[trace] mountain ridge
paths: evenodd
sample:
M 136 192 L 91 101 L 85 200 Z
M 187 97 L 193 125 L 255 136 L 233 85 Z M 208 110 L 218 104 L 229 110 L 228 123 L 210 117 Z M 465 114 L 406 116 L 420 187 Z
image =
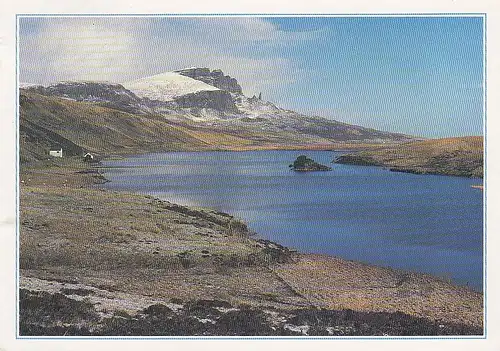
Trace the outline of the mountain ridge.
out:
M 236 94 L 243 94 L 242 88 L 239 84 L 235 78 L 229 76 L 224 74 L 220 69 L 211 70 L 205 67 L 203 68 L 194 67 L 173 71 L 187 77 L 194 78 L 192 79 L 198 80 L 210 85 L 229 92 Z
M 279 107 L 256 96 L 248 97 L 243 94 L 237 80 L 218 70 L 191 68 L 142 78 L 126 83 L 79 81 L 66 81 L 43 86 L 35 85 L 20 89 L 20 116 L 21 132 L 26 140 L 39 140 L 38 145 L 46 149 L 49 145 L 62 146 L 57 138 L 39 135 L 33 132 L 37 125 L 43 130 L 50 130 L 78 146 L 96 152 L 113 152 L 111 139 L 115 137 L 116 151 L 125 152 L 128 148 L 139 149 L 141 144 L 148 150 L 152 148 L 169 150 L 172 146 L 167 137 L 174 138 L 175 149 L 231 149 L 276 147 L 339 144 L 355 144 L 368 143 L 373 144 L 398 143 L 415 140 L 412 136 L 375 130 L 315 116 L 309 116 Z M 100 143 L 82 143 L 82 138 L 73 130 L 85 127 L 89 138 L 100 138 L 100 133 L 109 139 Z M 146 136 L 157 143 L 153 148 Z M 105 122 L 99 117 L 99 113 L 105 116 Z M 184 142 L 177 143 L 179 135 Z M 211 82 L 219 87 L 206 83 Z

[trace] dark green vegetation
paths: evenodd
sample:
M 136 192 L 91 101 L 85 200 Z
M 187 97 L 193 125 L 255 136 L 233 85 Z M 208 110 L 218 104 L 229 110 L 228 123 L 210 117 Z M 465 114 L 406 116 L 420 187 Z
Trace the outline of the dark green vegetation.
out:
M 413 173 L 420 174 L 432 174 L 483 178 L 483 137 L 477 137 L 465 137 L 438 139 L 407 143 L 395 146 L 391 146 L 375 150 L 365 151 L 344 155 L 336 159 L 335 162 L 340 163 L 362 165 L 370 165 L 387 167 L 392 171 Z
M 91 304 L 85 300 L 77 301 L 59 293 L 36 292 L 20 289 L 20 335 L 31 335 L 67 336 L 71 335 L 116 336 L 138 335 L 147 336 L 250 336 L 254 335 L 269 336 L 354 336 L 369 335 L 392 336 L 447 335 L 482 335 L 482 328 L 436 321 L 434 322 L 402 313 L 358 312 L 351 310 L 297 309 L 285 310 L 273 308 L 265 309 L 245 305 L 233 306 L 229 302 L 218 300 L 205 300 L 185 301 L 174 299 L 175 309 L 163 304 L 154 304 L 133 315 L 123 311 L 116 311 L 110 316 L 100 318 L 99 314 Z
M 305 172 L 312 171 L 329 171 L 333 168 L 318 163 L 304 155 L 299 155 L 293 164 L 289 165 L 290 168 L 295 171 Z

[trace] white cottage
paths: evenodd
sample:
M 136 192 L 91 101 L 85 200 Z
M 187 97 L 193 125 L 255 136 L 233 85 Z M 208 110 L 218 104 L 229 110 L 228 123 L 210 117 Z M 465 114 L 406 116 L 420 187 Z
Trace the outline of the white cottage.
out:
M 51 150 L 49 151 L 49 155 L 55 157 L 63 157 L 63 152 L 62 148 L 59 150 Z

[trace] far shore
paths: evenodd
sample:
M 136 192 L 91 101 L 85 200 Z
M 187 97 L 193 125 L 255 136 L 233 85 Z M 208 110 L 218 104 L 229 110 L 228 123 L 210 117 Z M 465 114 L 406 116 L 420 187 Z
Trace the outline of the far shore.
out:
M 270 151 L 276 150 L 287 151 L 321 151 L 344 152 L 352 152 L 372 150 L 387 147 L 387 144 L 373 143 L 322 143 L 320 144 L 272 144 L 252 145 L 230 146 L 221 146 L 217 148 L 209 147 L 205 148 L 185 149 L 164 149 L 160 148 L 140 150 L 136 149 L 128 149 L 120 151 L 101 153 L 103 154 L 95 153 L 100 159 L 105 160 L 116 158 L 121 158 L 130 157 L 147 154 L 168 153 L 187 152 L 229 152 Z
M 484 168 L 483 136 L 469 136 L 467 137 L 460 137 L 433 139 L 412 142 L 389 146 L 379 149 L 363 150 L 338 157 L 335 162 L 340 163 L 371 166 L 387 167 L 390 171 L 420 174 L 424 175 L 429 174 L 475 178 L 483 178 Z

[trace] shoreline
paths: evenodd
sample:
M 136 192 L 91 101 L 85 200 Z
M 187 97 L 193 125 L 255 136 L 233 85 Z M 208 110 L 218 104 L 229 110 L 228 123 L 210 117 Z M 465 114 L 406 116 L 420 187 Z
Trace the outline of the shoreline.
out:
M 262 242 L 248 236 L 248 229 L 237 219 L 230 215 L 207 209 L 199 210 L 128 192 L 117 192 L 100 189 L 94 185 L 105 180 L 101 173 L 83 172 L 89 166 L 82 163 L 36 168 L 29 171 L 29 167 L 21 171 L 21 194 L 24 198 L 21 205 L 36 205 L 37 201 L 57 205 L 61 198 L 73 197 L 67 207 L 82 208 L 77 213 L 80 218 L 66 218 L 59 214 L 50 220 L 36 224 L 44 215 L 35 208 L 21 211 L 21 269 L 22 289 L 30 285 L 29 281 L 35 279 L 49 281 L 78 278 L 74 289 L 92 290 L 99 286 L 138 297 L 152 293 L 154 299 L 167 302 L 180 293 L 187 299 L 207 297 L 227 301 L 233 305 L 245 303 L 258 308 L 294 308 L 350 309 L 364 313 L 400 311 L 419 318 L 478 326 L 482 326 L 482 306 L 483 294 L 466 287 L 453 285 L 433 276 L 381 267 L 331 256 L 299 253 L 267 240 Z M 72 229 L 81 235 L 94 235 L 87 230 L 89 220 L 115 223 L 107 235 L 95 235 L 96 244 L 91 252 L 71 251 L 79 248 L 79 244 L 67 234 L 60 238 L 58 227 L 66 226 L 68 221 L 75 221 Z M 74 252 L 71 262 L 57 264 L 59 258 L 51 256 L 57 248 Z M 139 207 L 158 224 L 151 228 L 151 221 L 132 213 L 127 203 L 133 203 L 136 212 Z M 94 266 L 94 261 L 108 264 L 108 270 L 91 273 L 85 266 Z M 151 267 L 167 276 L 155 284 L 149 280 Z M 26 243 L 26 232 L 41 233 L 41 242 Z M 186 249 L 165 254 L 173 243 Z M 51 246 L 48 242 L 58 243 L 63 238 L 69 247 Z M 114 260 L 109 260 L 114 256 L 131 268 L 123 268 Z M 186 230 L 195 231 L 187 238 L 177 236 Z M 40 260 L 39 265 L 32 263 L 26 267 L 26 258 Z M 191 287 L 179 290 L 172 282 Z M 136 251 L 122 251 L 131 245 L 136 245 Z M 124 218 L 133 218 L 128 230 Z M 40 252 L 48 252 L 50 257 L 41 259 Z M 119 279 L 131 282 L 131 286 L 120 284 Z M 165 235 L 173 240 L 163 246 Z M 221 292 L 217 281 L 226 286 Z M 117 200 L 122 202 L 109 208 Z M 52 236 L 48 228 L 57 232 Z M 63 188 L 58 186 L 62 178 Z M 95 294 L 105 294 L 96 290 Z
M 468 283 L 460 283 L 448 277 L 426 272 L 409 269 L 392 267 L 392 266 L 380 264 L 376 264 L 356 259 L 350 259 L 335 255 L 327 254 L 319 252 L 302 252 L 294 247 L 290 248 L 287 247 L 288 250 L 293 250 L 299 254 L 308 255 L 324 255 L 335 258 L 339 257 L 348 261 L 355 261 L 360 263 L 382 268 L 392 269 L 411 274 L 417 274 L 428 275 L 437 279 L 439 279 L 460 287 L 466 288 L 478 293 L 484 293 L 484 283 L 481 287 L 477 288 Z M 220 210 L 211 207 L 197 206 L 187 203 L 179 206 L 191 207 L 203 210 L 218 211 Z M 433 173 L 420 173 L 422 175 L 424 175 L 465 178 L 462 176 Z M 241 150 L 237 151 L 231 150 L 216 150 L 220 152 L 240 152 L 255 151 L 253 150 Z M 103 165 L 98 167 L 99 170 L 111 169 L 119 166 L 107 166 Z M 260 238 L 271 241 L 261 234 L 254 231 L 253 235 Z M 175 199 L 165 198 L 158 198 L 159 201 L 175 202 Z M 484 185 L 471 185 L 471 188 L 484 190 Z M 128 156 L 137 157 L 145 155 L 149 155 L 152 153 L 145 153 L 143 154 L 134 154 Z M 296 172 L 310 172 L 314 170 L 307 170 L 297 169 Z M 116 191 L 126 193 L 130 193 L 130 190 L 121 189 Z M 330 151 L 334 152 L 338 150 L 314 150 L 317 151 Z M 196 151 L 171 151 L 174 152 L 196 152 Z M 167 151 L 165 152 L 157 152 L 160 154 L 171 152 Z M 103 158 L 102 161 L 109 160 L 109 158 Z M 282 245 L 280 242 L 274 242 L 275 244 Z M 371 165 L 375 167 L 384 167 L 377 165 Z M 400 172 L 404 171 L 391 170 L 389 171 Z M 245 222 L 245 218 L 238 218 Z M 155 196 L 148 193 L 143 193 L 151 196 Z M 290 149 L 278 149 L 281 150 L 288 150 L 293 151 Z M 233 216 L 230 212 L 225 214 Z M 312 151 L 310 150 L 298 149 L 305 151 Z M 136 167 L 134 166 L 122 166 L 125 167 Z M 405 173 L 412 173 L 414 172 L 403 172 Z M 110 180 L 106 180 L 105 182 L 110 182 Z M 213 153 L 217 151 L 209 151 Z M 122 160 L 125 156 L 121 158 Z
M 484 178 L 483 160 L 484 156 L 482 136 L 471 136 L 467 137 L 457 137 L 425 140 L 389 146 L 380 149 L 362 150 L 340 156 L 336 159 L 334 163 L 384 167 L 393 172 L 398 172 L 427 175 L 433 175 L 454 176 L 480 179 Z
M 382 269 L 397 271 L 402 274 L 418 275 L 427 276 L 432 279 L 440 280 L 456 287 L 469 289 L 473 292 L 483 294 L 483 289 L 475 289 L 474 287 L 467 284 L 461 284 L 455 281 L 450 278 L 446 278 L 430 273 L 406 269 L 397 268 L 386 265 L 376 264 L 355 259 L 349 259 L 341 256 L 333 255 L 317 252 L 304 252 L 294 247 L 288 247 L 276 241 L 272 241 L 259 233 L 254 231 L 250 231 L 248 237 L 251 240 L 264 240 L 273 245 L 277 245 L 299 256 L 324 257 L 332 259 L 340 259 L 349 262 L 354 262 L 360 265 L 364 265 Z M 159 202 L 167 202 L 177 206 L 195 209 L 202 211 L 215 211 L 235 218 L 245 223 L 247 222 L 244 218 L 240 218 L 228 212 L 221 212 L 218 210 L 213 208 L 201 206 L 185 205 L 177 204 L 174 199 L 160 198 L 150 194 L 145 194 L 148 196 Z M 113 191 L 126 194 L 142 195 L 142 193 L 136 193 L 129 190 L 113 190 Z M 103 182 L 104 183 L 96 184 L 98 186 L 112 181 L 103 176 Z M 476 185 L 472 185 L 471 188 L 475 188 L 483 190 L 483 186 Z M 100 166 L 99 169 L 105 169 L 110 167 Z M 103 175 L 104 172 L 99 174 Z
M 147 149 L 142 151 L 136 150 L 122 150 L 121 152 L 117 152 L 102 154 L 95 153 L 98 159 L 103 160 L 122 159 L 128 157 L 135 157 L 150 154 L 176 153 L 191 152 L 197 153 L 210 152 L 240 152 L 263 151 L 319 151 L 342 152 L 355 152 L 380 149 L 387 146 L 387 144 L 356 144 L 334 143 L 329 143 L 325 144 L 275 144 L 255 145 L 236 147 L 211 148 L 179 149 L 174 150 L 170 149 Z M 45 160 L 36 160 L 25 164 L 34 164 L 38 162 L 42 162 Z M 73 158 L 78 156 L 69 156 Z

